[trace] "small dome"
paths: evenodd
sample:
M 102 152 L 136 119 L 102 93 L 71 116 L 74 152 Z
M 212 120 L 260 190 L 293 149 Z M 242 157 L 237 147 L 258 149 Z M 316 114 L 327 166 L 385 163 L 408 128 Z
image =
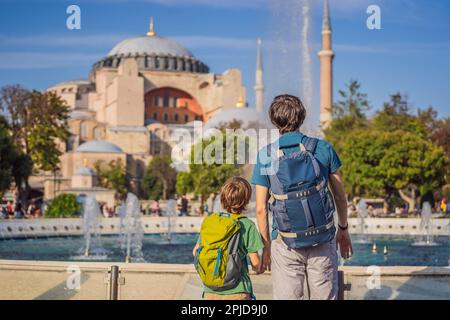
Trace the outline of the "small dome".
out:
M 74 174 L 74 175 L 85 176 L 95 176 L 95 172 L 91 169 L 87 167 L 83 166 L 81 166 L 77 168 Z
M 138 36 L 125 39 L 116 45 L 108 54 L 108 56 L 120 55 L 137 54 L 143 54 L 168 55 L 184 57 L 183 56 L 193 57 L 192 53 L 183 46 L 176 41 L 172 39 L 163 37 L 155 36 Z
M 93 140 L 82 144 L 74 151 L 77 152 L 99 153 L 123 153 L 122 149 L 116 145 L 110 142 L 106 141 L 97 140 Z

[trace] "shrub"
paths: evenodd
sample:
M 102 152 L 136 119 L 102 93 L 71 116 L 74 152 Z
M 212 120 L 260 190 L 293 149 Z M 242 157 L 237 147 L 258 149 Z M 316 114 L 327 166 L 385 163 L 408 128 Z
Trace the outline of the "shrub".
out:
M 81 212 L 82 207 L 76 200 L 76 196 L 73 194 L 61 194 L 54 198 L 48 207 L 44 217 L 51 218 L 60 218 L 62 217 L 67 218 L 74 217 L 78 216 Z

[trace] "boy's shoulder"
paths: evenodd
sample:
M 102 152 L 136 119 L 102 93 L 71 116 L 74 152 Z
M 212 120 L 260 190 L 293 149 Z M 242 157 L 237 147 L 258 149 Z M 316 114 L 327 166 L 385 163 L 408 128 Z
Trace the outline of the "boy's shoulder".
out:
M 256 225 L 249 217 L 245 216 L 238 217 L 242 227 L 246 229 L 244 230 L 251 230 L 256 229 Z

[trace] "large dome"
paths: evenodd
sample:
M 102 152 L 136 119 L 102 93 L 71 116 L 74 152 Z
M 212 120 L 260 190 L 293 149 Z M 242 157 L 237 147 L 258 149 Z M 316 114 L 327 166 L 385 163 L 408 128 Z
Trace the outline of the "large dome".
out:
M 103 58 L 92 66 L 94 70 L 104 68 L 118 68 L 125 58 L 134 58 L 137 62 L 140 70 L 170 71 L 196 73 L 209 73 L 209 67 L 201 61 L 195 58 L 191 52 L 175 40 L 169 38 L 157 36 L 152 30 L 146 35 L 128 38 L 115 45 L 111 51 Z
M 108 56 L 121 55 L 126 55 L 130 54 L 133 55 L 137 54 L 140 55 L 145 54 L 149 55 L 153 54 L 158 55 L 169 55 L 183 57 L 193 57 L 192 53 L 175 40 L 168 38 L 156 36 L 138 36 L 125 39 L 116 45 L 108 54 Z

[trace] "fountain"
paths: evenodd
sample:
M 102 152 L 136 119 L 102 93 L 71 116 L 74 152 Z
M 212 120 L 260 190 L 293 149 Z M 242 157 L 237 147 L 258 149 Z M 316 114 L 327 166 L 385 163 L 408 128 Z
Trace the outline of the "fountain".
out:
M 175 200 L 174 199 L 170 199 L 169 201 L 168 199 L 166 206 L 167 224 L 167 239 L 169 242 L 170 244 L 172 237 L 172 217 L 176 217 L 176 207 L 177 205 Z
M 267 50 L 266 87 L 266 100 L 270 100 L 275 96 L 284 93 L 292 94 L 300 97 L 307 109 L 307 117 L 302 126 L 302 132 L 312 136 L 319 135 L 319 115 L 316 101 L 314 101 L 313 73 L 315 61 L 312 54 L 311 23 L 311 0 L 287 0 L 283 1 L 275 0 L 269 0 L 270 17 L 268 38 L 265 42 Z
M 138 198 L 132 193 L 128 193 L 124 207 L 121 207 L 122 211 L 119 210 L 119 214 L 122 214 L 121 219 L 121 225 L 122 237 L 125 241 L 124 242 L 125 246 L 126 254 L 125 262 L 145 262 L 142 251 L 142 243 L 144 232 L 141 219 L 142 215 L 140 210 Z
M 82 228 L 84 237 L 84 247 L 82 248 L 79 256 L 73 257 L 76 260 L 83 260 L 87 259 L 92 260 L 105 260 L 107 257 L 107 252 L 100 247 L 98 239 L 99 237 L 99 230 L 101 215 L 101 211 L 98 203 L 95 196 L 91 194 L 86 197 L 85 202 L 83 209 L 83 214 L 82 219 L 83 224 Z
M 432 211 L 431 206 L 429 202 L 424 202 L 422 207 L 421 214 L 421 219 L 420 228 L 421 230 L 425 230 L 425 234 L 426 235 L 422 236 L 422 240 L 414 242 L 412 245 L 415 246 L 435 246 L 440 245 L 434 241 L 433 231 L 432 216 Z
M 359 223 L 360 231 L 359 229 L 360 237 L 360 238 L 355 241 L 355 243 L 364 244 L 369 244 L 370 242 L 366 233 L 365 226 L 365 221 L 368 216 L 368 207 L 366 201 L 363 199 L 361 199 L 358 204 L 358 209 L 357 211 L 359 219 Z

